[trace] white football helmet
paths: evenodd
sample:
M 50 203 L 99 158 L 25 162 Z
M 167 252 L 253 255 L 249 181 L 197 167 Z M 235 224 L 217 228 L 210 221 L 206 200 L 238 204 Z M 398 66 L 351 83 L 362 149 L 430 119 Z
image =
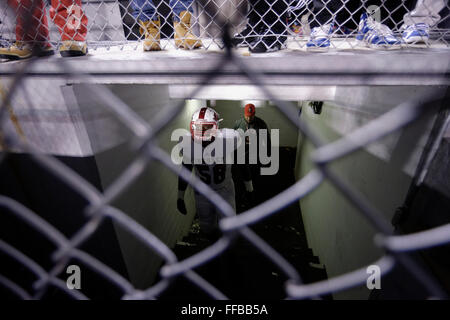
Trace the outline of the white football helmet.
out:
M 207 107 L 203 107 L 194 112 L 192 119 L 190 123 L 190 129 L 192 138 L 197 141 L 211 141 L 216 134 L 219 127 L 219 123 L 222 119 L 219 119 L 219 115 L 214 109 Z

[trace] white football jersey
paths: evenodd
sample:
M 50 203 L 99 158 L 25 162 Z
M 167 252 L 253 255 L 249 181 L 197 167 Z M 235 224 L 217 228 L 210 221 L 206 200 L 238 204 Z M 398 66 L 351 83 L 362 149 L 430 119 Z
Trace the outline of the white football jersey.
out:
M 215 140 L 204 148 L 200 142 L 196 142 L 190 137 L 192 136 L 182 138 L 188 139 L 190 146 L 190 152 L 186 152 L 183 148 L 183 162 L 189 164 L 193 164 L 195 173 L 204 183 L 210 186 L 213 190 L 228 189 L 233 184 L 231 171 L 232 161 L 234 161 L 234 152 L 237 148 L 239 146 L 240 140 L 239 134 L 233 129 L 221 129 L 216 136 Z

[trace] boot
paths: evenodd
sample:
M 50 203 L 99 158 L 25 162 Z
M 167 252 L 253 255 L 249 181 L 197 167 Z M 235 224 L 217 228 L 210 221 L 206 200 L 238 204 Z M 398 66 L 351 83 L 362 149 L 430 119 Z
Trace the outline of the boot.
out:
M 27 42 L 17 41 L 16 43 L 8 47 L 0 48 L 0 58 L 4 59 L 13 60 L 18 60 L 30 58 L 33 54 L 33 43 Z M 37 52 L 37 56 L 46 56 L 53 55 L 54 53 L 53 49 L 50 44 L 44 44 Z
M 143 45 L 144 52 L 145 51 L 159 51 L 161 50 L 160 41 L 160 22 L 159 20 L 149 21 L 143 21 L 139 20 L 140 28 L 140 33 L 145 35 L 145 39 Z
M 62 42 L 62 44 L 59 50 L 62 57 L 72 57 L 83 56 L 87 54 L 88 50 L 87 45 L 85 41 L 80 41 L 66 40 Z
M 202 41 L 196 37 L 191 31 L 191 13 L 188 11 L 182 11 L 180 14 L 180 22 L 174 21 L 174 27 L 175 33 L 174 37 L 176 46 L 183 49 L 193 49 L 202 47 Z

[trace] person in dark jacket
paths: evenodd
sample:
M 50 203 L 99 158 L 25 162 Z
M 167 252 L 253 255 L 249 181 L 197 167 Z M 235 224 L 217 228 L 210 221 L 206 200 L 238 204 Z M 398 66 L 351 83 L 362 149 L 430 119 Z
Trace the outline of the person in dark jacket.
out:
M 256 155 L 257 163 L 252 164 L 249 160 L 250 158 L 249 154 L 249 150 L 251 150 L 250 145 L 252 141 L 248 136 L 245 137 L 246 147 L 246 161 L 247 167 L 251 176 L 251 180 L 253 180 L 253 186 L 258 197 L 260 201 L 256 201 L 252 192 L 251 198 L 246 200 L 253 204 L 257 204 L 254 202 L 259 202 L 265 200 L 263 193 L 261 189 L 262 183 L 260 172 L 261 164 L 258 157 L 259 153 L 259 147 L 260 141 L 259 130 L 263 129 L 267 130 L 267 152 L 269 157 L 271 150 L 271 145 L 270 132 L 266 123 L 264 120 L 256 116 L 256 109 L 254 104 L 249 103 L 245 105 L 244 112 L 244 116 L 236 121 L 234 125 L 234 130 L 240 129 L 245 132 L 250 129 L 254 129 L 257 134 L 257 139 L 253 140 L 257 146 L 255 149 L 257 153 Z
M 256 108 L 254 104 L 250 103 L 245 105 L 244 112 L 244 117 L 236 121 L 234 127 L 235 130 L 242 129 L 245 133 L 249 129 L 254 129 L 258 132 L 260 129 L 264 129 L 268 130 L 268 127 L 264 120 L 256 116 Z M 270 146 L 270 136 L 268 131 L 268 142 Z M 249 140 L 247 136 L 246 143 L 249 144 Z

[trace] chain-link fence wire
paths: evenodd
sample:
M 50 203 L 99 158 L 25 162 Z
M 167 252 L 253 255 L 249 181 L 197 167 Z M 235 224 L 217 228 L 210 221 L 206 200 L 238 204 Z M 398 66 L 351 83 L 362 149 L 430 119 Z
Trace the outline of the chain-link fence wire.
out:
M 247 46 L 253 48 L 260 46 L 271 50 L 276 43 L 281 48 L 286 47 L 293 50 L 336 49 L 342 50 L 371 48 L 381 49 L 422 48 L 448 48 L 450 35 L 450 4 L 445 0 L 248 0 L 80 0 L 41 0 L 36 3 L 41 8 L 32 14 L 33 30 L 27 39 L 44 42 L 48 38 L 57 47 L 61 44 L 61 36 L 67 40 L 81 37 L 87 41 L 90 49 L 105 48 L 142 50 L 143 46 L 150 50 L 150 43 L 158 42 L 158 49 L 184 48 L 189 49 L 200 47 L 212 50 L 223 49 L 222 35 L 224 21 L 235 36 L 234 44 L 238 47 Z M 21 38 L 15 24 L 30 8 L 32 0 L 10 0 L 1 2 L 0 35 L 12 42 Z M 361 20 L 364 13 L 368 13 L 368 18 Z M 46 4 L 51 2 L 49 10 L 45 9 Z M 191 14 L 184 18 L 186 11 Z
M 34 58 L 25 61 L 11 82 L 1 104 L 0 113 L 1 142 L 4 150 L 20 149 L 29 154 L 34 162 L 86 200 L 88 204 L 83 211 L 87 221 L 73 236 L 67 237 L 40 216 L 12 198 L 0 195 L 0 205 L 15 217 L 41 234 L 56 246 L 56 250 L 51 254 L 52 267 L 48 272 L 23 253 L 1 239 L 0 244 L 1 251 L 20 263 L 36 276 L 32 292 L 28 292 L 6 277 L 0 275 L 0 283 L 20 298 L 40 299 L 50 288 L 56 287 L 74 299 L 88 299 L 82 292 L 69 289 L 58 277 L 72 258 L 80 261 L 94 272 L 121 289 L 123 299 L 154 299 L 166 290 L 176 277 L 183 276 L 215 299 L 227 299 L 223 293 L 196 273 L 194 269 L 218 257 L 230 246 L 237 237 L 243 237 L 286 274 L 286 297 L 293 299 L 315 298 L 366 283 L 367 278 L 366 267 L 326 280 L 306 285 L 294 266 L 249 228 L 253 224 L 275 214 L 286 205 L 299 200 L 315 190 L 325 181 L 332 183 L 343 196 L 350 201 L 377 231 L 374 244 L 384 249 L 384 256 L 374 263 L 379 266 L 383 275 L 389 273 L 395 265 L 401 265 L 425 287 L 429 298 L 447 298 L 446 294 L 434 277 L 422 268 L 409 253 L 428 248 L 447 244 L 450 240 L 450 224 L 445 225 L 421 232 L 405 235 L 394 234 L 384 215 L 357 190 L 338 176 L 331 168 L 331 164 L 342 157 L 350 155 L 367 145 L 401 129 L 422 118 L 425 114 L 436 110 L 435 106 L 443 101 L 448 104 L 448 96 L 438 99 L 434 93 L 422 98 L 421 102 L 407 101 L 332 143 L 324 143 L 313 129 L 302 118 L 298 118 L 298 109 L 292 104 L 281 100 L 263 84 L 261 72 L 249 68 L 243 59 L 233 53 L 229 32 L 224 32 L 222 40 L 227 50 L 217 64 L 189 96 L 195 96 L 204 85 L 221 76 L 227 66 L 232 65 L 238 68 L 240 73 L 261 90 L 316 148 L 311 157 L 316 166 L 313 170 L 289 188 L 271 199 L 237 216 L 231 206 L 218 194 L 189 171 L 173 163 L 169 154 L 159 146 L 155 138 L 177 115 L 184 106 L 184 101 L 175 102 L 160 110 L 151 125 L 142 118 L 104 86 L 89 86 L 90 76 L 72 68 L 61 58 L 56 62 L 62 74 L 71 79 L 79 81 L 85 95 L 103 101 L 105 106 L 134 134 L 129 146 L 138 151 L 139 156 L 102 192 L 56 158 L 41 152 L 21 139 L 5 125 L 10 102 L 16 93 L 23 88 L 26 72 L 41 60 Z M 147 164 L 155 160 L 183 179 L 195 190 L 216 205 L 222 216 L 219 223 L 223 236 L 215 243 L 185 260 L 179 261 L 173 251 L 157 237 L 121 210 L 111 205 L 144 171 Z M 138 290 L 125 278 L 93 256 L 81 250 L 81 246 L 93 236 L 106 219 L 112 220 L 165 261 L 160 270 L 160 281 L 145 290 Z M 4 151 L 0 156 L 0 164 L 9 154 Z M 226 21 L 222 21 L 221 25 L 228 29 Z

